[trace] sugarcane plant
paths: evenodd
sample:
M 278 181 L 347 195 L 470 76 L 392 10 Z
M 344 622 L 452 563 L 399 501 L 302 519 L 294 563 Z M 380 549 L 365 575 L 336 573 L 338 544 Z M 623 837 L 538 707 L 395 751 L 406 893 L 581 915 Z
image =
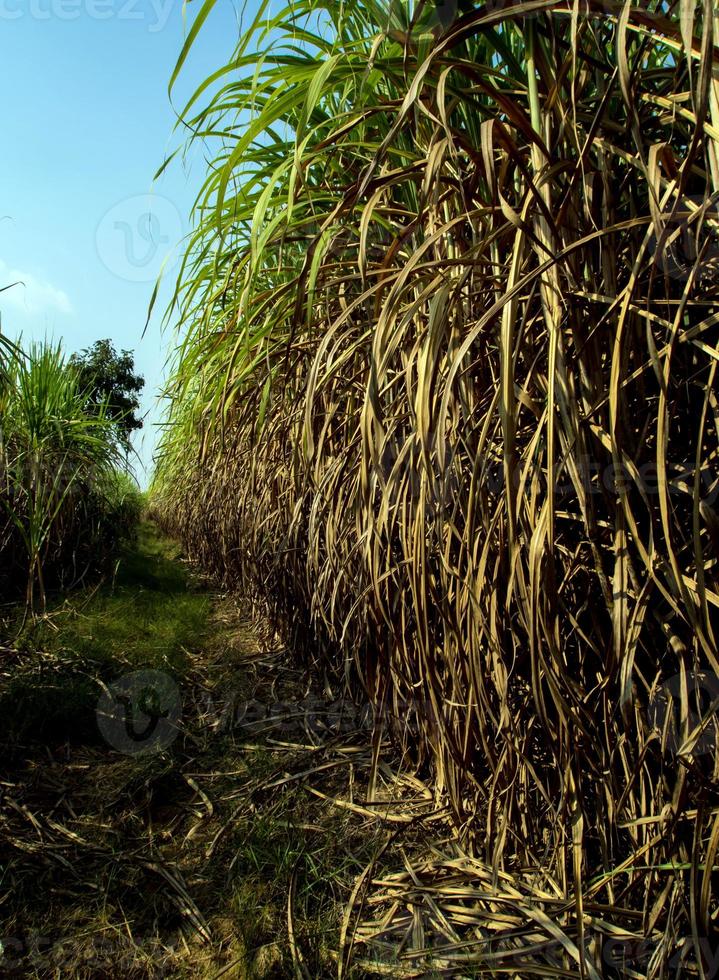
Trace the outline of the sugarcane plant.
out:
M 719 419 L 716 394 L 719 282 L 719 60 L 713 3 L 523 0 L 482 5 L 298 0 L 276 14 L 263 2 L 228 64 L 219 68 L 179 111 L 183 131 L 213 149 L 168 316 L 179 337 L 153 494 L 156 509 L 197 559 L 231 586 L 254 590 L 298 655 L 336 673 L 359 696 L 368 697 L 408 764 L 431 771 L 435 793 L 450 806 L 464 844 L 497 869 L 534 868 L 553 894 L 564 896 L 582 973 L 595 976 L 583 934 L 591 916 L 644 935 L 665 929 L 654 964 L 667 964 L 687 936 L 707 936 L 716 910 L 711 888 L 719 829 L 715 808 L 719 521 L 716 510 Z M 214 3 L 206 0 L 197 13 L 171 82 L 171 90 Z
M 10 597 L 23 577 L 27 610 L 43 612 L 47 606 L 47 574 L 55 585 L 68 585 L 83 578 L 89 569 L 101 563 L 106 544 L 117 535 L 122 516 L 112 511 L 116 500 L 117 471 L 123 467 L 123 457 L 116 435 L 115 422 L 106 405 L 94 405 L 88 411 L 88 394 L 80 382 L 78 372 L 68 363 L 59 344 L 33 344 L 25 351 L 16 348 L 4 366 L 0 405 L 0 520 L 3 569 L 0 584 L 3 594 Z

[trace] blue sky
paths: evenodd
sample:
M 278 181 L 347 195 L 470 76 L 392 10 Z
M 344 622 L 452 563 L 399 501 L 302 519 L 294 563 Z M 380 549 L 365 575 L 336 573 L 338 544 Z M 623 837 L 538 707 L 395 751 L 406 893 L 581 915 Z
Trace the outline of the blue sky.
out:
M 143 408 L 152 414 L 136 448 L 147 464 L 157 436 L 155 398 L 172 335 L 160 333 L 162 301 L 143 340 L 142 333 L 154 281 L 163 260 L 188 227 L 188 213 L 203 176 L 203 160 L 198 153 L 184 166 L 177 162 L 153 185 L 153 176 L 168 151 L 178 144 L 173 132 L 175 116 L 167 94 L 167 84 L 199 0 L 188 4 L 184 21 L 182 0 L 0 0 L 0 77 L 4 94 L 0 178 L 0 287 L 20 278 L 26 284 L 0 294 L 1 330 L 12 337 L 61 339 L 68 352 L 83 349 L 97 339 L 111 337 L 117 347 L 135 350 L 137 366 L 148 382 Z M 218 0 L 172 96 L 177 106 L 210 71 L 225 63 L 237 39 L 240 11 L 251 17 L 257 0 Z

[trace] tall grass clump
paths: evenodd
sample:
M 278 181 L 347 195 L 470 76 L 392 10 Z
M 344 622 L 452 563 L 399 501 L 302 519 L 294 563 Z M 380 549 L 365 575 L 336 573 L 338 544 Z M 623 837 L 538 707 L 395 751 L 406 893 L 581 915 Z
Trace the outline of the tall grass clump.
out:
M 410 762 L 431 774 L 438 797 L 449 804 L 466 845 L 496 868 L 541 870 L 544 887 L 573 908 L 577 949 L 590 927 L 598 941 L 632 931 L 653 937 L 651 976 L 680 954 L 696 965 L 717 913 L 713 870 L 719 838 L 717 749 L 719 516 L 717 510 L 719 283 L 719 66 L 717 18 L 712 4 L 527 0 L 484 5 L 297 0 L 271 19 L 265 3 L 230 61 L 201 87 L 180 114 L 192 138 L 214 147 L 171 311 L 180 339 L 155 487 L 155 505 L 199 560 L 229 583 L 255 589 L 296 650 L 368 696 Z M 179 72 L 213 0 L 206 0 L 180 57 Z
M 76 370 L 67 362 L 60 347 L 45 343 L 31 345 L 26 352 L 16 349 L 5 362 L 0 401 L 0 595 L 13 597 L 23 590 L 29 608 L 44 608 L 48 588 L 67 587 L 83 580 L 89 573 L 100 569 L 126 534 L 131 534 L 139 515 L 139 495 L 129 475 L 122 471 L 123 457 L 114 420 L 106 406 L 91 406 Z

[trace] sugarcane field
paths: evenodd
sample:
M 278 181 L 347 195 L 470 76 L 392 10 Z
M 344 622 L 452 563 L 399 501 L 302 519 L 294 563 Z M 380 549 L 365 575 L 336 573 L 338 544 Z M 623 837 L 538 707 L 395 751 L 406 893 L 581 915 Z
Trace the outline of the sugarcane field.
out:
M 0 977 L 46 980 L 344 980 L 452 978 L 719 979 L 719 5 L 707 0 L 0 0 L 0 64 L 6 76 L 8 130 L 0 159 L 0 860 Z

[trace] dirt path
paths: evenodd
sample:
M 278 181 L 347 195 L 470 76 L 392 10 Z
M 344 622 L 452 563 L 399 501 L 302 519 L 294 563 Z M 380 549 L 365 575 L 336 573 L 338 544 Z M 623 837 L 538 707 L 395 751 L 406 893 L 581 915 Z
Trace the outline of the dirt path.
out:
M 273 977 L 334 975 L 341 915 L 356 877 L 381 844 L 381 832 L 349 827 L 353 814 L 308 791 L 308 779 L 315 774 L 325 794 L 346 781 L 366 753 L 365 738 L 349 735 L 339 705 L 327 691 L 318 691 L 230 598 L 215 593 L 180 563 L 175 548 L 146 526 L 134 553 L 125 557 L 114 584 L 76 596 L 23 638 L 26 650 L 6 650 L 0 670 L 0 708 L 10 727 L 0 775 L 1 975 L 37 977 Z
M 112 582 L 74 595 L 15 641 L 1 640 L 17 633 L 17 620 L 5 622 L 0 639 L 0 715 L 5 729 L 0 778 L 0 977 L 148 980 L 152 978 L 253 978 L 470 977 L 487 975 L 477 964 L 476 950 L 521 961 L 520 934 L 536 945 L 536 920 L 511 913 L 503 887 L 485 866 L 465 857 L 434 794 L 409 771 L 401 775 L 389 747 L 382 747 L 371 800 L 372 737 L 364 713 L 298 666 L 239 601 L 218 593 L 182 560 L 178 548 L 146 524 L 134 549 L 122 558 Z M 507 931 L 506 953 L 490 952 L 499 928 Z
M 73 595 L 13 642 L 21 616 L 10 616 L 0 634 L 0 709 L 4 738 L 0 774 L 0 976 L 84 980 L 323 978 L 473 978 L 495 973 L 524 978 L 530 962 L 555 977 L 573 977 L 572 938 L 556 930 L 568 903 L 533 873 L 506 874 L 468 857 L 435 794 L 382 743 L 372 780 L 372 738 L 364 713 L 298 665 L 238 600 L 219 594 L 180 558 L 179 549 L 146 524 L 134 549 L 124 556 L 111 583 Z

